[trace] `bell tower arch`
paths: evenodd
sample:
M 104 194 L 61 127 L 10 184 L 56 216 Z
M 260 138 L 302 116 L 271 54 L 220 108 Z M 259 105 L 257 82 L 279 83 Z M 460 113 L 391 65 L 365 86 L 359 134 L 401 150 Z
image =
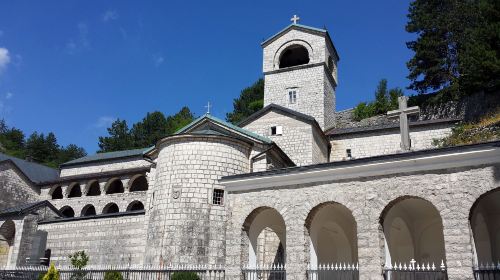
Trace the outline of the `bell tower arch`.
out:
M 263 51 L 263 69 L 265 82 L 264 97 L 264 106 L 275 104 L 312 116 L 317 120 L 324 131 L 334 125 L 335 103 L 335 89 L 337 85 L 337 66 L 339 57 L 327 30 L 302 25 L 297 23 L 299 18 L 294 15 L 293 23 L 285 28 L 262 43 Z

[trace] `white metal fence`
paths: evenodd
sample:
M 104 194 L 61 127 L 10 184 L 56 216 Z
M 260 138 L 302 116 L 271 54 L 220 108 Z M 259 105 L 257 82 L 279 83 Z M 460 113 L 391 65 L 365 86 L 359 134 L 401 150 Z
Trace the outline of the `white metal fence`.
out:
M 433 263 L 428 262 L 426 263 L 418 263 L 413 258 L 410 262 L 406 263 L 395 263 L 394 265 L 390 265 L 384 269 L 384 278 L 387 280 L 446 280 L 448 279 L 445 262 L 443 260 L 437 266 Z
M 500 279 L 500 261 L 498 261 L 497 264 L 491 263 L 482 263 L 474 268 L 474 276 L 476 280 L 496 280 Z
M 321 264 L 316 268 L 309 266 L 307 274 L 309 280 L 325 280 L 329 279 L 350 280 L 359 280 L 359 264 L 339 263 L 331 264 Z
M 243 279 L 246 280 L 286 280 L 286 265 L 280 264 L 271 264 L 271 265 L 259 267 L 246 267 L 242 269 Z
M 194 266 L 180 265 L 174 266 L 89 266 L 80 270 L 70 266 L 62 267 L 55 267 L 59 272 L 61 280 L 74 279 L 75 275 L 81 276 L 77 279 L 96 280 L 103 280 L 106 272 L 115 271 L 120 273 L 125 280 L 170 280 L 174 273 L 185 272 L 191 272 L 196 273 L 201 280 L 221 280 L 225 278 L 225 269 L 221 266 L 195 265 Z M 40 275 L 47 273 L 48 266 L 25 266 L 23 267 L 16 267 L 0 270 L 0 280 L 15 280 L 19 279 L 28 280 L 38 280 Z

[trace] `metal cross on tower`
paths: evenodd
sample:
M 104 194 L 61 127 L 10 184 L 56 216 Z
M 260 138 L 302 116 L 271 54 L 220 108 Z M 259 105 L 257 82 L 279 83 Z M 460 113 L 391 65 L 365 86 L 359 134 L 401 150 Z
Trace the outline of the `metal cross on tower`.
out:
M 409 131 L 408 116 L 410 115 L 419 114 L 419 107 L 417 106 L 412 107 L 408 108 L 407 103 L 408 98 L 406 96 L 402 96 L 398 98 L 399 105 L 399 109 L 387 112 L 387 116 L 390 118 L 398 118 L 399 116 L 400 125 L 401 143 L 401 147 L 403 151 L 409 151 L 411 148 L 411 141 Z
M 209 101 L 206 106 L 203 107 L 207 108 L 207 114 L 210 114 L 210 111 L 211 105 Z
M 294 15 L 290 20 L 294 23 L 292 24 L 297 24 L 297 23 L 300 19 L 301 18 L 296 15 Z

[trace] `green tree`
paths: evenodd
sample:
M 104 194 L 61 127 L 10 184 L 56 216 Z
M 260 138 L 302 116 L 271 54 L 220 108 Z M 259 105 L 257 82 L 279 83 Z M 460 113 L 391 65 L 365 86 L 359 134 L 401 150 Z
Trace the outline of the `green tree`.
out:
M 174 133 L 185 126 L 192 122 L 195 118 L 193 113 L 192 113 L 188 107 L 183 107 L 179 112 L 174 115 L 167 118 L 167 135 L 169 135 Z
M 123 280 L 123 277 L 121 273 L 117 271 L 107 271 L 104 276 L 104 280 Z
M 76 270 L 69 279 L 74 280 L 82 280 L 86 278 L 87 272 L 82 270 L 87 266 L 87 265 L 89 261 L 89 256 L 84 252 L 86 251 L 78 251 L 73 254 L 69 255 L 70 260 L 71 264 Z
M 375 100 L 372 102 L 361 102 L 354 108 L 353 113 L 353 119 L 357 121 L 381 114 L 385 114 L 387 111 L 394 110 L 398 108 L 398 97 L 403 96 L 404 94 L 402 89 L 396 88 L 388 89 L 388 83 L 386 79 L 381 79 L 379 83 L 375 92 Z
M 386 112 L 387 112 L 389 105 L 389 99 L 387 87 L 387 81 L 386 79 L 382 79 L 377 87 L 377 89 L 375 93 L 375 106 L 374 106 L 376 115 L 377 114 L 382 114 Z
M 194 272 L 183 271 L 181 272 L 176 272 L 172 274 L 171 280 L 200 280 L 200 277 Z
M 146 147 L 150 146 L 154 144 L 160 139 L 168 135 L 167 128 L 167 120 L 163 113 L 156 111 L 152 113 L 147 113 L 146 117 L 142 121 L 137 123 L 132 126 L 131 132 L 133 139 L 135 147 Z
M 45 280 L 58 280 L 60 279 L 60 275 L 58 270 L 55 267 L 53 263 L 51 263 L 51 264 L 48 271 L 47 272 L 43 277 L 42 279 Z
M 61 163 L 67 162 L 74 159 L 83 157 L 87 155 L 86 151 L 82 148 L 74 144 L 69 144 L 68 146 L 64 147 L 61 148 L 58 154 L 58 158 L 56 162 Z
M 134 147 L 133 143 L 134 143 L 132 135 L 131 135 L 127 124 L 125 120 L 116 119 L 112 124 L 111 127 L 107 129 L 109 136 L 103 137 L 99 137 L 99 143 L 98 143 L 100 150 L 97 152 L 110 152 L 115 151 L 126 150 Z
M 399 103 L 398 99 L 399 97 L 404 95 L 404 93 L 402 89 L 400 88 L 394 88 L 389 90 L 389 106 L 388 110 L 394 110 L 399 108 Z
M 473 15 L 475 24 L 472 28 L 467 29 L 465 33 L 466 42 L 464 46 L 463 54 L 460 61 L 461 83 L 462 87 L 469 92 L 473 92 L 481 90 L 491 91 L 500 88 L 500 1 L 496 0 L 476 0 L 477 4 L 476 8 L 469 11 Z
M 226 114 L 226 120 L 234 124 L 236 124 L 249 116 L 254 113 L 263 108 L 264 90 L 264 81 L 261 77 L 259 80 L 255 82 L 252 86 L 246 88 L 241 91 L 240 96 L 233 101 L 233 111 Z

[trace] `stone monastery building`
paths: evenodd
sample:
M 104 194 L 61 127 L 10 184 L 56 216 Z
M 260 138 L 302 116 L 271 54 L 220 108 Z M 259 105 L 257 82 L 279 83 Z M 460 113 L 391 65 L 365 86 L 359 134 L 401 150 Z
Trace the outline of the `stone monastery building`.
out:
M 424 119 L 419 115 L 406 119 L 405 99 L 401 98 L 401 120 L 391 121 L 384 115 L 366 126 L 352 120 L 352 110 L 336 112 L 337 75 L 340 57 L 327 30 L 301 25 L 296 21 L 262 43 L 265 84 L 264 108 L 236 126 L 206 113 L 173 135 L 164 138 L 150 148 L 91 155 L 65 163 L 57 170 L 5 155 L 0 155 L 0 267 L 12 267 L 49 261 L 61 265 L 68 264 L 68 254 L 85 249 L 91 264 L 151 265 L 178 264 L 223 265 L 226 279 L 243 279 L 247 268 L 286 264 L 286 279 L 308 279 L 311 271 L 319 270 L 326 264 L 343 264 L 359 271 L 359 279 L 383 279 L 384 271 L 396 263 L 433 265 L 445 271 L 449 279 L 474 279 L 473 269 L 480 264 L 497 263 L 500 258 L 500 142 L 445 148 L 434 148 L 432 140 L 446 137 L 459 119 Z M 409 140 L 404 139 L 409 127 Z

